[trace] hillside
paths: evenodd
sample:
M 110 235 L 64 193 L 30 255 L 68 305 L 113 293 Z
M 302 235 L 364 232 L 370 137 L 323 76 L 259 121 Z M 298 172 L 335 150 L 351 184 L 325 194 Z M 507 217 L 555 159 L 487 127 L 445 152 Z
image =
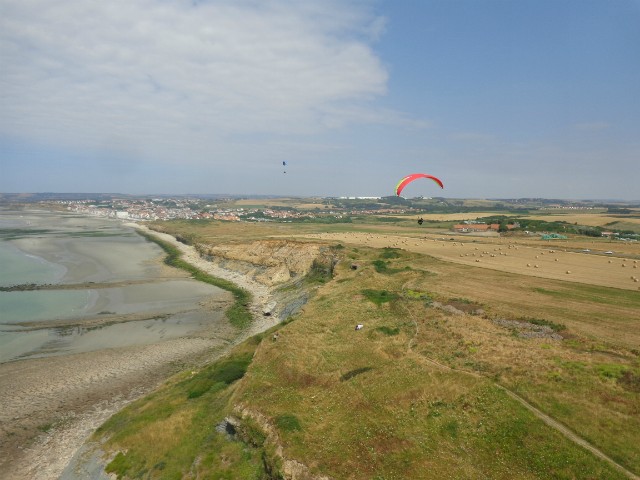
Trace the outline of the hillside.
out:
M 218 224 L 219 236 L 191 229 L 197 248 L 215 263 L 266 285 L 285 321 L 265 333 L 251 337 L 223 359 L 174 377 L 164 388 L 117 414 L 96 433 L 111 461 L 106 469 L 122 478 L 231 478 L 352 479 L 481 478 L 635 478 L 640 468 L 640 350 L 623 333 L 637 331 L 640 296 L 637 291 L 579 284 L 448 262 L 423 253 L 396 248 L 349 244 L 333 241 L 283 239 L 282 228 L 277 239 L 255 240 L 261 233 L 253 227 L 244 242 L 235 225 L 233 238 Z M 307 303 L 289 311 L 282 306 L 302 297 Z

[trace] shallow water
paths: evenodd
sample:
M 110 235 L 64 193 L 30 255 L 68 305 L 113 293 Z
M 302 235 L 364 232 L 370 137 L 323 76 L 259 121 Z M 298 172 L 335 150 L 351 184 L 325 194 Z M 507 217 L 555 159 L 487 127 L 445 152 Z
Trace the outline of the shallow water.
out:
M 8 241 L 0 241 L 0 286 L 11 286 L 16 284 L 37 283 L 57 283 L 63 277 L 67 270 L 64 266 L 55 264 L 47 261 L 44 258 L 26 253 L 21 250 L 15 245 Z
M 0 292 L 0 362 L 157 342 L 190 334 L 221 321 L 223 312 L 202 307 L 205 301 L 226 296 L 221 289 L 182 276 L 181 272 L 166 269 L 160 262 L 165 253 L 156 245 L 137 235 L 133 229 L 113 220 L 38 211 L 14 211 L 0 210 L 0 286 L 11 286 L 31 283 L 61 285 L 88 283 L 138 282 L 129 285 L 106 288 L 89 288 Z M 83 326 L 83 320 L 99 318 L 103 315 L 113 317 L 115 322 L 98 325 L 94 322 Z M 45 323 L 53 321 L 69 325 L 48 328 Z M 135 319 L 120 317 L 133 314 L 139 314 Z M 32 324 L 27 327 L 26 322 L 39 322 L 35 329 Z

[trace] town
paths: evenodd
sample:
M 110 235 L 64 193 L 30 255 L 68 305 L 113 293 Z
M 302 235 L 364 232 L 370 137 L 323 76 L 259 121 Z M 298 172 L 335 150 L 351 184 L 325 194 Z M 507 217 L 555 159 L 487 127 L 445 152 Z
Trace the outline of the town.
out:
M 84 214 L 109 218 L 126 219 L 142 221 L 157 221 L 181 219 L 193 220 L 208 219 L 231 221 L 254 221 L 258 222 L 273 221 L 290 221 L 306 219 L 331 218 L 339 221 L 353 215 L 369 215 L 376 214 L 393 215 L 409 213 L 414 208 L 364 208 L 360 209 L 330 208 L 307 210 L 296 209 L 292 207 L 254 208 L 234 207 L 208 203 L 201 199 L 167 198 L 137 199 L 119 199 L 115 198 L 110 200 L 57 200 L 56 204 L 64 206 L 68 211 Z

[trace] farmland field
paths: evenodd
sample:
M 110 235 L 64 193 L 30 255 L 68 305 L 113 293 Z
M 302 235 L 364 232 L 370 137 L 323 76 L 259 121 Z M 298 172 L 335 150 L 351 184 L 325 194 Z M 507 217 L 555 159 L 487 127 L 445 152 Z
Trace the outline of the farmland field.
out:
M 600 244 L 596 247 L 589 241 L 584 243 L 594 249 L 587 252 L 578 251 L 574 241 L 572 249 L 563 244 L 529 240 L 525 241 L 507 237 L 446 237 L 431 235 L 395 235 L 349 232 L 347 233 L 321 233 L 310 237 L 380 248 L 390 247 L 433 256 L 447 261 L 524 275 L 634 290 L 640 290 L 640 279 L 639 260 L 634 258 L 633 252 L 640 251 L 639 245 L 622 245 L 623 253 L 616 247 L 618 251 L 612 254 L 604 254 L 610 244 Z
M 575 236 L 559 241 L 541 241 L 538 236 L 461 236 L 444 229 L 418 228 L 412 219 L 392 225 L 365 219 L 357 224 L 263 224 L 177 221 L 157 224 L 155 228 L 192 238 L 195 243 L 241 245 L 268 237 L 293 243 L 301 252 L 309 245 L 327 245 L 335 255 L 333 279 L 315 284 L 305 308 L 267 336 L 254 338 L 252 360 L 243 378 L 227 388 L 205 387 L 211 365 L 170 387 L 159 396 L 176 410 L 165 420 L 165 401 L 149 399 L 110 423 L 127 425 L 129 416 L 141 425 L 138 433 L 112 435 L 138 468 L 156 464 L 182 471 L 195 461 L 202 476 L 250 467 L 259 470 L 259 457 L 273 468 L 283 468 L 285 457 L 309 474 L 353 479 L 528 478 L 636 478 L 640 470 L 640 293 L 638 286 L 640 251 L 639 243 Z M 233 464 L 231 446 L 209 440 L 177 455 L 172 446 L 151 451 L 137 439 L 159 434 L 162 424 L 181 423 L 165 441 L 174 446 L 176 434 L 189 438 L 211 438 L 197 423 L 206 416 L 208 426 L 231 414 L 246 423 L 244 437 L 252 447 Z M 148 420 L 155 410 L 162 417 L 159 423 Z M 144 418 L 135 417 L 137 411 L 148 412 Z

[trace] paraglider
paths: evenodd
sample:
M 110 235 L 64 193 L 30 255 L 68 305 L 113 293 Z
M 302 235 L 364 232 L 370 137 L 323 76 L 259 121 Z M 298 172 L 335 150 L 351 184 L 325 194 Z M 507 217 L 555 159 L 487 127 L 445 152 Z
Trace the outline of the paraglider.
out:
M 283 161 L 282 163 L 283 167 L 286 167 L 287 163 L 286 165 L 286 161 Z M 286 170 L 282 173 L 285 173 L 286 175 Z
M 422 178 L 426 178 L 432 180 L 440 186 L 440 188 L 444 188 L 442 181 L 436 177 L 423 173 L 416 173 L 405 176 L 398 183 L 395 188 L 395 195 L 400 196 L 403 189 L 410 183 L 417 179 Z

